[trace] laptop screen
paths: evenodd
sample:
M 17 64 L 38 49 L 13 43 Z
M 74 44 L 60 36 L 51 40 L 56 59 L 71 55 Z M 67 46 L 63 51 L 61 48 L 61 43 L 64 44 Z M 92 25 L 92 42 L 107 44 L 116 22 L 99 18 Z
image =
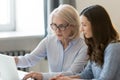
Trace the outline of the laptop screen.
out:
M 0 54 L 0 78 L 3 80 L 20 80 L 18 74 L 16 65 L 13 57 L 12 56 L 8 56 L 6 55 Z

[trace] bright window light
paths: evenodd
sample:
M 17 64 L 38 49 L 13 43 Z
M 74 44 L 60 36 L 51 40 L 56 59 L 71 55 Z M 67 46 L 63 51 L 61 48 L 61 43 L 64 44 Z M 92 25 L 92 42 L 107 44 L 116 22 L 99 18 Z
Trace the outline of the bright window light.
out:
M 9 2 L 10 4 L 9 0 L 0 0 L 0 24 L 9 24 L 10 22 L 10 10 L 9 7 L 10 6 Z
M 0 32 L 6 32 L 11 31 L 30 34 L 33 35 L 31 34 L 36 35 L 36 34 L 39 35 L 43 35 L 45 34 L 44 19 L 44 0 L 0 0 Z
M 44 5 L 43 1 L 45 0 L 16 0 L 16 29 L 18 32 L 22 32 L 34 34 L 38 34 L 43 35 L 45 34 L 44 27 Z
M 15 0 L 0 0 L 0 32 L 7 31 L 14 31 L 15 29 L 14 25 L 15 27 L 15 20 L 14 22 L 15 18 L 14 13 L 14 7 L 15 9 L 14 4 L 15 6 L 14 1 Z

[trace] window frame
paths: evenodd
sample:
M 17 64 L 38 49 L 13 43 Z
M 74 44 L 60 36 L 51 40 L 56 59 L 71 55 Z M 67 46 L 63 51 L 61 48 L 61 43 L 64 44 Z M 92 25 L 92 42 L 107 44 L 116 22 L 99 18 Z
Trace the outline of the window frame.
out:
M 0 32 L 4 32 L 15 31 L 15 23 L 16 25 L 15 20 L 15 0 L 10 0 L 9 3 L 10 1 L 9 5 L 10 3 L 9 9 L 10 7 L 10 23 L 6 24 L 0 24 L 0 29 L 1 27 Z

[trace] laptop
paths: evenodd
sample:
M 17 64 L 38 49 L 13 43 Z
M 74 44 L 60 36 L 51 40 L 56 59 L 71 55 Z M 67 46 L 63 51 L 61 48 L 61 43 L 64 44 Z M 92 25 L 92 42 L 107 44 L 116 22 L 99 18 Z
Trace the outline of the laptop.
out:
M 13 57 L 11 56 L 6 55 L 2 54 L 0 54 L 0 80 L 22 80 L 23 77 L 26 73 L 22 71 L 18 71 Z M 22 72 L 23 72 L 23 73 L 22 74 Z

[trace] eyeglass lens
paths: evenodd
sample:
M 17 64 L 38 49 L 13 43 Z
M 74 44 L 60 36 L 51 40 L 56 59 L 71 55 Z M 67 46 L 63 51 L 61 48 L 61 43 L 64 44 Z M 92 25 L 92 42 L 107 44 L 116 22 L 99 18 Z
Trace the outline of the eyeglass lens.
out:
M 53 30 L 57 30 L 57 29 L 61 30 L 65 30 L 68 26 L 70 24 L 61 24 L 57 26 L 58 25 L 53 23 L 51 24 L 50 25 Z

